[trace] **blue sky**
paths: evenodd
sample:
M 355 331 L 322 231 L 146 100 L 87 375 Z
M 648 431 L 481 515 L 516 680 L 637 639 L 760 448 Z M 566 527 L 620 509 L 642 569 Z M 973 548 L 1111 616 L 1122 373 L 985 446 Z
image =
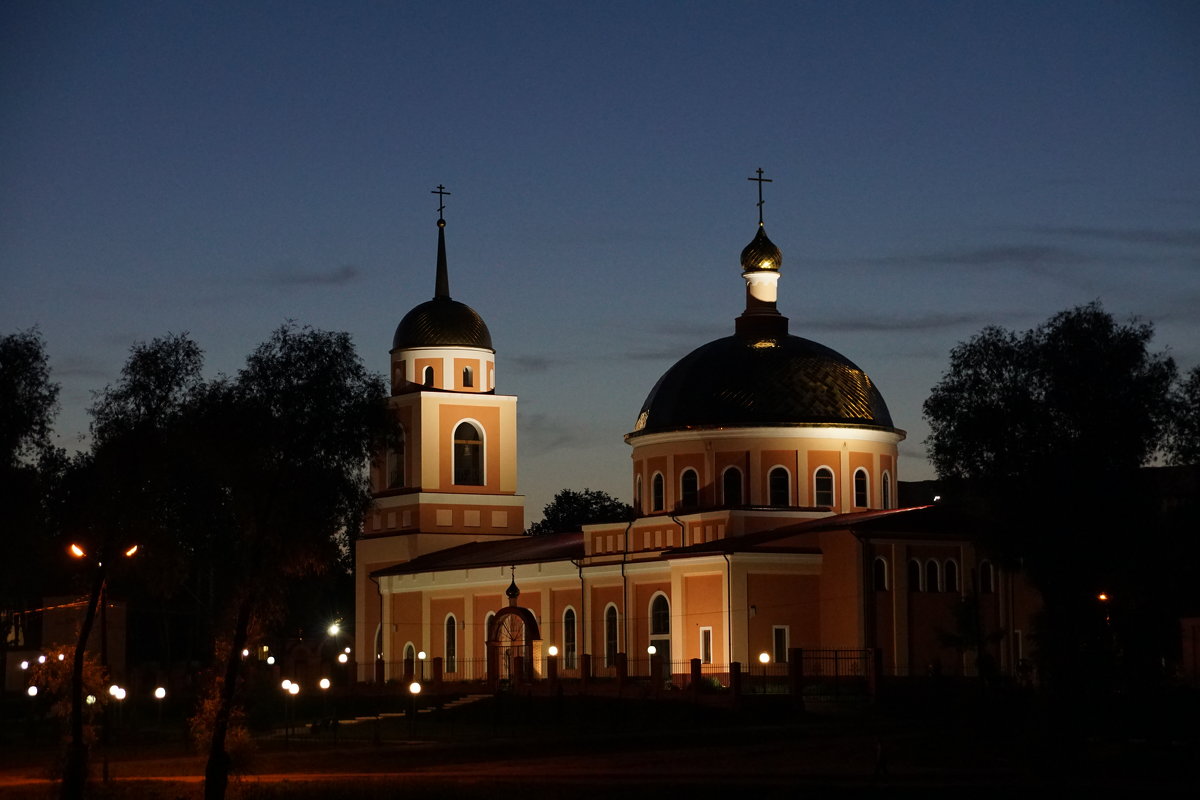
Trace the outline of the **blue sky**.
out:
M 451 294 L 483 314 L 496 344 L 499 391 L 520 396 L 521 483 L 531 521 L 558 488 L 600 488 L 629 499 L 627 432 L 656 377 L 695 346 L 729 333 L 744 298 L 737 257 L 757 221 L 753 170 L 766 169 L 766 229 L 785 254 L 779 301 L 793 332 L 834 347 L 868 370 L 909 438 L 902 447 L 901 478 L 927 479 L 920 405 L 945 368 L 949 349 L 990 323 L 1026 329 L 1062 309 L 1097 299 L 1118 316 L 1148 318 L 1183 369 L 1200 363 L 1200 9 L 1195 2 L 329 3 L 62 3 L 13 1 L 0 8 L 0 331 L 41 327 L 63 392 L 59 431 L 66 446 L 86 433 L 90 393 L 116 378 L 132 342 L 186 330 L 206 349 L 210 371 L 234 372 L 250 350 L 286 319 L 351 332 L 367 365 L 384 372 L 394 326 L 409 308 L 433 295 L 437 185 L 446 184 Z

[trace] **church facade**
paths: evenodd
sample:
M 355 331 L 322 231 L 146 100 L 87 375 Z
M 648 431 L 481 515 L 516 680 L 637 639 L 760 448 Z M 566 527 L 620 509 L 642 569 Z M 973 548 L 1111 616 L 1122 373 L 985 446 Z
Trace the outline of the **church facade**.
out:
M 899 443 L 904 439 L 875 384 L 851 360 L 818 343 L 793 335 L 777 304 L 783 252 L 765 234 L 760 199 L 758 229 L 739 259 L 746 303 L 729 336 L 704 344 L 672 366 L 652 388 L 625 440 L 631 447 L 631 485 L 636 518 L 628 522 L 584 526 L 583 532 L 524 537 L 523 499 L 517 492 L 516 398 L 496 393 L 497 358 L 487 326 L 473 309 L 450 298 L 444 221 L 439 214 L 434 298 L 413 308 L 398 325 L 391 352 L 391 402 L 404 436 L 371 466 L 375 503 L 356 549 L 356 633 L 360 680 L 383 681 L 410 677 L 416 660 L 437 658 L 444 679 L 477 679 L 498 668 L 495 652 L 521 652 L 533 674 L 544 674 L 550 652 L 564 678 L 588 667 L 600 675 L 653 652 L 674 675 L 696 658 L 702 665 L 786 661 L 794 650 L 878 652 L 886 674 L 971 673 L 980 652 L 963 629 L 963 608 L 974 615 L 973 629 L 988 638 L 987 657 L 1003 671 L 1015 673 L 1025 654 L 1024 632 L 1032 611 L 1012 578 L 987 561 L 938 506 L 897 508 Z

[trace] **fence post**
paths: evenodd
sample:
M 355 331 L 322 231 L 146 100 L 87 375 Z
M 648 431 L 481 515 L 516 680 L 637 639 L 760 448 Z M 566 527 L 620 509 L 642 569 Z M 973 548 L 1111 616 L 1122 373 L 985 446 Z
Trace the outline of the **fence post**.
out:
M 662 656 L 656 653 L 650 656 L 650 676 L 652 692 L 655 697 L 660 696 L 663 686 L 663 663 Z
M 799 711 L 804 711 L 804 700 L 803 696 L 804 682 L 804 666 L 803 662 L 804 654 L 803 648 L 790 648 L 788 652 L 788 667 L 789 687 L 792 698 L 793 708 Z
M 693 696 L 698 696 L 701 690 L 702 672 L 702 663 L 700 658 L 692 658 L 690 661 L 690 678 L 689 689 Z
M 730 664 L 730 689 L 733 695 L 735 702 L 740 701 L 742 690 L 742 682 L 741 663 L 735 661 Z
M 432 675 L 431 680 L 435 692 L 441 694 L 441 689 L 443 677 L 443 658 L 439 656 L 432 659 Z
M 592 656 L 589 652 L 579 655 L 579 665 L 580 693 L 586 695 L 588 692 L 589 683 L 592 673 Z
M 616 655 L 616 664 L 618 688 L 618 694 L 622 693 L 627 677 L 627 654 L 619 651 Z
M 873 648 L 868 681 L 868 693 L 872 700 L 877 698 L 879 683 L 883 668 L 883 652 L 881 648 Z

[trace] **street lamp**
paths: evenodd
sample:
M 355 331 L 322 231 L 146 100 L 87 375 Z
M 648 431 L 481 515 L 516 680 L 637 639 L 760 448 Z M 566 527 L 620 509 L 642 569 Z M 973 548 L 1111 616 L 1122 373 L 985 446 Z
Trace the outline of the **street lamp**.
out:
M 165 687 L 159 686 L 155 688 L 153 695 L 157 702 L 157 719 L 158 725 L 161 729 L 162 717 L 162 705 L 167 693 Z
M 426 651 L 422 650 L 417 653 L 420 671 L 418 680 L 423 681 L 425 677 L 424 672 L 424 663 L 427 656 Z M 411 685 L 410 690 L 411 692 Z
M 762 667 L 762 693 L 766 695 L 767 689 L 767 666 L 770 662 L 770 655 L 764 651 L 759 654 L 758 659 Z
M 83 737 L 83 679 L 84 657 L 89 636 L 99 607 L 101 628 L 101 666 L 107 670 L 107 632 L 106 595 L 107 573 L 106 554 L 111 546 L 101 546 L 98 552 L 93 553 L 96 566 L 92 589 L 84 619 L 81 625 L 73 663 L 71 690 L 70 742 L 63 771 L 62 796 L 70 798 L 82 796 L 87 776 L 87 745 Z M 82 545 L 72 542 L 68 548 L 69 555 L 77 559 L 84 559 L 90 555 Z M 132 557 L 140 550 L 136 543 L 119 550 L 127 559 Z M 107 710 L 105 710 L 102 741 L 106 746 L 108 737 Z M 107 780 L 107 749 L 105 749 L 104 776 Z
M 417 703 L 417 697 L 420 693 L 422 689 L 421 683 L 417 681 L 413 681 L 409 685 L 408 689 L 410 693 L 411 702 L 410 711 L 410 738 L 415 738 L 415 721 L 417 710 L 416 701 Z M 424 656 L 423 650 L 420 656 Z

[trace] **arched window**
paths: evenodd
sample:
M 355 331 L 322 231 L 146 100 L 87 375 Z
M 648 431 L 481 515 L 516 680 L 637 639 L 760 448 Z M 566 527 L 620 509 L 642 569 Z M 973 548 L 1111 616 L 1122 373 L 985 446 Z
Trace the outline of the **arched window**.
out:
M 472 367 L 468 366 L 463 368 L 462 373 L 462 386 L 465 388 L 473 388 L 473 372 Z
M 929 592 L 937 592 L 941 591 L 940 570 L 938 562 L 932 559 L 926 562 L 925 569 L 925 590 Z
M 741 470 L 735 467 L 729 467 L 724 471 L 722 481 L 722 490 L 723 502 L 725 506 L 739 506 L 743 504 L 743 483 Z
M 772 469 L 768 474 L 769 505 L 783 507 L 790 505 L 790 477 L 786 468 L 779 466 Z
M 577 637 L 576 614 L 573 608 L 569 607 L 564 611 L 563 620 L 563 665 L 565 669 L 575 669 L 577 654 Z
M 659 593 L 654 598 L 651 604 L 651 617 L 650 636 L 670 634 L 670 615 L 669 602 L 664 594 Z
M 405 485 L 405 446 L 406 442 L 404 430 L 401 428 L 398 432 L 397 442 L 387 450 L 386 483 L 387 488 L 399 488 Z
M 634 499 L 635 513 L 640 515 L 644 506 L 643 505 L 643 480 L 642 475 L 636 475 L 635 484 Z
M 415 677 L 416 669 L 416 651 L 412 642 L 407 642 L 403 649 L 403 661 L 404 679 L 409 682 Z
M 921 591 L 921 584 L 922 572 L 920 564 L 917 560 L 913 559 L 907 563 L 907 575 L 908 591 L 913 592 L 917 592 Z
M 995 579 L 994 568 L 990 561 L 985 561 L 980 562 L 979 569 L 979 592 L 983 594 L 995 593 Z
M 479 431 L 472 423 L 462 422 L 455 430 L 453 447 L 454 469 L 454 484 L 462 485 L 483 486 L 483 442 Z
M 863 508 L 869 507 L 869 491 L 868 476 L 866 470 L 859 468 L 854 472 L 854 503 L 856 507 Z
M 884 509 L 888 509 L 892 508 L 891 489 L 891 481 L 889 472 L 885 471 L 881 475 L 882 504 Z
M 606 609 L 604 614 L 605 666 L 615 666 L 618 649 L 618 615 L 616 607 L 611 604 Z
M 826 467 L 822 467 L 817 469 L 814 475 L 814 506 L 834 507 L 834 476 L 832 470 Z
M 433 366 L 426 366 L 423 371 L 423 375 L 422 382 L 425 387 L 433 387 L 435 380 Z
M 959 589 L 958 566 L 954 560 L 947 560 L 944 565 L 944 575 L 945 591 L 958 593 Z
M 485 653 L 489 635 L 495 615 L 495 612 L 489 612 L 485 615 L 483 630 L 483 636 L 485 648 Z
M 659 593 L 652 599 L 650 609 L 650 622 L 649 643 L 656 648 L 656 655 L 660 657 L 663 663 L 669 665 L 671 661 L 670 646 L 670 605 L 666 595 Z
M 881 557 L 875 557 L 873 564 L 873 583 L 875 591 L 888 591 L 888 583 L 887 562 L 885 558 Z
M 690 509 L 698 507 L 698 479 L 697 472 L 693 469 L 688 469 L 684 470 L 681 476 L 680 483 L 680 507 Z
M 652 480 L 652 511 L 662 511 L 665 505 L 664 492 L 664 479 L 662 473 L 655 473 Z
M 457 671 L 456 665 L 457 643 L 457 625 L 455 617 L 451 614 L 446 618 L 445 627 L 445 644 L 443 668 L 445 672 L 452 673 Z

